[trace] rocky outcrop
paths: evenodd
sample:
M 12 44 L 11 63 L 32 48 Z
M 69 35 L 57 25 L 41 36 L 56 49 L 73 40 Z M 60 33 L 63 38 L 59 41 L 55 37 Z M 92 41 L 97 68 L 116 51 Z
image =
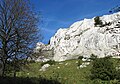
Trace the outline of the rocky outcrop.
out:
M 111 55 L 115 57 L 119 57 L 120 55 L 120 22 L 119 23 L 120 16 L 120 12 L 109 15 L 105 15 L 101 17 L 100 16 L 100 20 L 102 20 L 103 24 L 103 26 L 95 26 L 94 23 L 94 18 L 90 19 L 85 19 L 81 21 L 76 22 L 69 27 L 64 29 L 60 28 L 55 35 L 51 38 L 50 43 L 50 48 L 54 50 L 54 55 L 53 59 L 56 61 L 63 61 L 65 60 L 78 58 L 78 56 L 90 57 L 91 54 L 97 55 L 99 57 L 103 57 Z M 109 23 L 111 24 L 108 24 Z
M 36 56 L 34 58 L 35 61 L 38 62 L 44 62 L 48 61 L 53 58 L 53 51 L 54 50 L 50 49 L 50 45 L 45 45 L 44 43 L 40 42 L 39 41 L 36 45 L 36 49 L 35 47 L 34 52 Z

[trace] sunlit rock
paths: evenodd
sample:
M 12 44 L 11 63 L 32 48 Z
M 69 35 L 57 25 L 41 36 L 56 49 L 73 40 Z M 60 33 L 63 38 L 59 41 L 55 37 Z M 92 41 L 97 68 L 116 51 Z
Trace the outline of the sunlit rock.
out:
M 51 66 L 48 64 L 44 64 L 46 65 L 43 65 L 39 71 L 46 71 L 47 68 Z
M 104 25 L 103 27 L 98 26 L 97 27 L 93 24 L 95 23 L 94 20 L 95 17 L 91 19 L 85 19 L 81 21 L 76 22 L 73 24 L 68 28 L 63 29 L 61 28 L 57 31 L 55 35 L 51 38 L 50 43 L 50 48 L 54 50 L 54 55 L 53 59 L 56 61 L 62 61 L 70 59 L 75 59 L 79 57 L 77 56 L 90 57 L 91 54 L 97 55 L 99 57 L 103 57 L 111 55 L 115 57 L 120 57 L 120 23 L 119 21 L 120 17 L 120 12 L 109 15 L 105 15 L 99 18 L 101 19 Z M 105 25 L 106 24 L 107 24 L 110 23 L 109 25 Z

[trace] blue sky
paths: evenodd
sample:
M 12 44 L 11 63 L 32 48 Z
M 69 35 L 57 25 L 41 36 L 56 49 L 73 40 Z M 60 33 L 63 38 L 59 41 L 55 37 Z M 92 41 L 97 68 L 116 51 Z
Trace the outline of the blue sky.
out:
M 48 43 L 49 40 L 55 33 L 59 28 L 67 28 L 73 23 L 77 21 L 81 20 L 85 18 L 91 18 L 95 16 L 100 16 L 106 14 L 108 14 L 110 9 L 118 5 L 120 5 L 120 1 L 118 0 L 31 0 L 31 2 L 34 6 L 35 11 L 40 11 L 42 23 L 39 25 L 39 29 L 40 28 L 42 32 L 41 32 L 44 38 L 43 41 L 43 43 Z

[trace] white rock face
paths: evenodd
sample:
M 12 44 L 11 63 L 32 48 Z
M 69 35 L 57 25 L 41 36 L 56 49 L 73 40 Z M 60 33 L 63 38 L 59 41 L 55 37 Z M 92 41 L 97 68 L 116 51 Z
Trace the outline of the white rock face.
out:
M 46 50 L 44 51 L 50 50 L 50 45 L 45 45 L 44 43 L 40 42 L 39 41 L 36 45 L 36 49 L 35 47 L 34 52 L 39 52 L 40 50 L 42 51 Z
M 120 26 L 116 24 L 120 23 L 118 20 L 120 16 L 120 12 L 109 15 L 105 15 L 99 18 L 101 19 L 103 23 L 112 23 L 109 25 L 107 25 L 103 27 L 95 27 L 94 23 L 94 18 L 90 19 L 85 19 L 81 21 L 76 22 L 69 27 L 70 28 L 63 29 L 59 29 L 56 34 L 52 37 L 50 41 L 50 45 L 51 49 L 54 49 L 54 58 L 52 58 L 56 61 L 63 61 L 65 60 L 78 58 L 78 56 L 90 57 L 91 54 L 94 54 L 98 56 L 99 57 L 104 57 L 109 55 L 116 56 L 120 57 L 120 27 L 117 26 Z

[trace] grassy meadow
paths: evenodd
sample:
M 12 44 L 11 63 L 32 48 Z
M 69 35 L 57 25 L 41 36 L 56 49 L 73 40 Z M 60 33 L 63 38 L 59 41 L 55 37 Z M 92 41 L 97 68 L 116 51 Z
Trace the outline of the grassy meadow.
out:
M 62 84 L 96 84 L 91 80 L 90 79 L 90 71 L 92 67 L 92 62 L 90 62 L 90 64 L 83 68 L 78 68 L 78 62 L 79 60 L 82 64 L 83 62 L 84 61 L 77 59 L 75 60 L 69 60 L 62 62 L 57 62 L 53 65 L 52 65 L 45 70 L 47 71 L 40 71 L 41 67 L 41 63 L 40 62 L 30 63 L 26 66 L 25 65 L 25 69 L 24 67 L 23 70 L 17 73 L 17 77 L 31 77 L 29 78 L 35 77 L 37 78 L 42 77 L 46 78 L 50 80 L 53 79 L 58 81 Z M 120 62 L 119 59 L 111 59 L 111 62 L 112 60 L 115 66 L 119 66 Z M 106 84 L 114 84 L 112 83 L 105 83 Z M 103 83 L 101 83 L 101 84 L 105 84 Z

